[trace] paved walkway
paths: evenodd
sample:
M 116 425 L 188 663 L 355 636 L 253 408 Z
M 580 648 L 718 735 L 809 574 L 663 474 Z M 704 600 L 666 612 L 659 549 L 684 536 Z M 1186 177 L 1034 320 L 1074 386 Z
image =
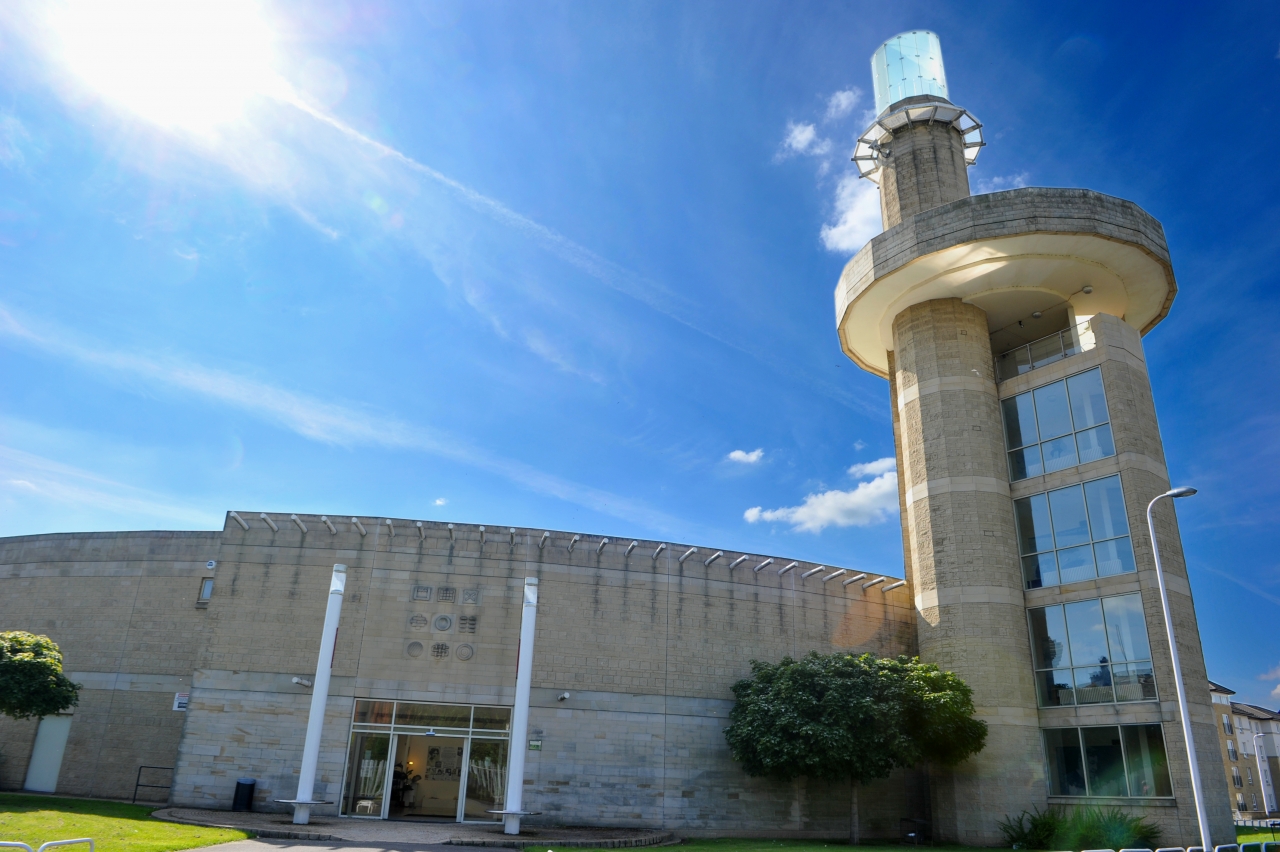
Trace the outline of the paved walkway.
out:
M 216 846 L 222 852 L 260 852 L 301 848 L 314 851 L 317 846 L 359 852 L 366 850 L 427 850 L 452 844 L 451 852 L 458 852 L 457 846 L 510 846 L 567 845 L 617 848 L 651 846 L 672 840 L 670 833 L 655 830 L 581 827 L 525 827 L 517 837 L 504 835 L 500 824 L 464 824 L 445 822 L 355 819 L 313 815 L 309 825 L 293 825 L 291 813 L 238 812 L 172 807 L 155 811 L 151 816 L 167 821 L 246 830 L 256 832 L 259 839 Z

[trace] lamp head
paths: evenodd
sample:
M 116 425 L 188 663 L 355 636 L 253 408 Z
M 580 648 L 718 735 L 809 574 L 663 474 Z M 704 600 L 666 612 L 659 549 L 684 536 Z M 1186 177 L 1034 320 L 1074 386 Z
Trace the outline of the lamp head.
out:
M 1170 490 L 1166 495 L 1175 498 L 1188 497 L 1196 494 L 1198 489 L 1191 487 L 1184 486 L 1176 488 Z

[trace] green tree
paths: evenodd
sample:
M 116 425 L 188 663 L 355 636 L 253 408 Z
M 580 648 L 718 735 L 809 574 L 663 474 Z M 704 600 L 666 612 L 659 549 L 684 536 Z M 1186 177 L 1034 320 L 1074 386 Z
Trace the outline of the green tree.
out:
M 62 671 L 62 655 L 56 643 L 47 637 L 20 631 L 0 632 L 0 713 L 15 719 L 40 718 L 67 710 L 78 703 L 79 685 L 72 683 Z
M 972 690 L 955 675 L 909 657 L 878 658 L 872 654 L 810 654 L 798 661 L 789 657 L 776 664 L 751 661 L 752 675 L 731 687 L 736 699 L 725 734 L 733 756 L 748 774 L 786 781 L 799 777 L 852 781 L 851 843 L 858 843 L 857 790 L 861 783 L 887 777 L 895 767 L 910 767 L 925 761 L 950 766 L 982 750 L 988 733 L 986 723 L 973 718 Z

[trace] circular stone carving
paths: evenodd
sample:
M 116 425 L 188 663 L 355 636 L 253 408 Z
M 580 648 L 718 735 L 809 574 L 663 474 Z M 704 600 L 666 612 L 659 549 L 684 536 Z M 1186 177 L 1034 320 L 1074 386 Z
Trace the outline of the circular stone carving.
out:
M 455 650 L 455 655 L 459 660 L 464 661 L 470 660 L 474 655 L 475 651 L 473 646 L 469 644 L 460 644 Z
M 434 617 L 432 624 L 433 630 L 440 632 L 448 631 L 453 627 L 453 617 L 446 614 L 441 614 Z
M 436 643 L 432 645 L 431 652 L 433 658 L 440 660 L 448 657 L 450 650 L 450 646 L 446 643 Z
M 424 646 L 421 642 L 416 641 L 409 643 L 406 649 L 406 653 L 411 657 L 416 658 L 422 654 L 424 650 Z
M 425 615 L 420 613 L 416 613 L 410 617 L 410 625 L 413 630 L 422 630 L 426 629 L 429 623 L 429 618 Z

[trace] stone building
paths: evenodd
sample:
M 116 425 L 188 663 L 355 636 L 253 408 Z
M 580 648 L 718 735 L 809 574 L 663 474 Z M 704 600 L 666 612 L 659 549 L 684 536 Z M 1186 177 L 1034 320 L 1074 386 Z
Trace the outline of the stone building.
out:
M 0 726 L 2 784 L 93 795 L 130 795 L 141 765 L 172 768 L 172 802 L 226 808 L 238 776 L 256 777 L 260 807 L 293 795 L 330 566 L 350 566 L 316 792 L 349 817 L 487 818 L 497 806 L 507 754 L 522 581 L 537 576 L 541 587 L 532 705 L 524 806 L 549 821 L 670 827 L 688 834 L 849 836 L 849 786 L 750 780 L 730 761 L 722 733 L 734 683 L 753 660 L 838 650 L 918 654 L 967 680 L 990 733 L 987 749 L 956 769 L 901 774 L 862 793 L 858 811 L 863 837 L 897 835 L 904 820 L 927 820 L 936 841 L 998 845 L 998 820 L 1036 806 L 1114 804 L 1157 821 L 1169 843 L 1195 845 L 1196 813 L 1145 509 L 1170 486 L 1141 340 L 1171 309 L 1176 284 L 1161 224 L 1134 204 L 1087 190 L 1028 188 L 971 197 L 966 169 L 982 147 L 982 124 L 949 99 L 936 35 L 916 31 L 891 38 L 873 57 L 878 116 L 856 146 L 857 167 L 879 185 L 885 230 L 848 262 L 835 293 L 839 344 L 860 367 L 890 381 L 906 581 L 751 554 L 645 541 L 402 520 L 230 513 L 221 532 L 46 535 L 0 540 L 0 624 L 46 633 L 61 644 L 86 696 L 72 719 Z M 1155 516 L 1213 837 L 1234 837 L 1196 619 L 1171 500 Z
M 1259 706 L 1231 701 L 1231 696 L 1236 692 L 1210 680 L 1211 699 L 1219 716 L 1218 735 L 1222 761 L 1228 782 L 1229 805 L 1241 819 L 1266 819 L 1279 812 L 1273 779 L 1280 777 L 1280 713 Z

